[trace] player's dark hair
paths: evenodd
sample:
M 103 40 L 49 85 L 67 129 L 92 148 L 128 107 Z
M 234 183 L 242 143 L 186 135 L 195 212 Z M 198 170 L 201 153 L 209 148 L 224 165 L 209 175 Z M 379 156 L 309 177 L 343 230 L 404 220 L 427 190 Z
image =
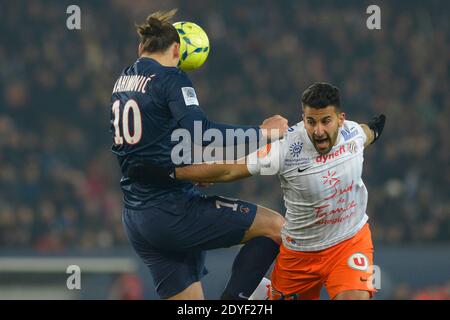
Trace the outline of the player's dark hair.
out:
M 325 108 L 328 106 L 334 106 L 340 110 L 340 93 L 338 88 L 330 84 L 326 83 L 314 83 L 303 92 L 302 97 L 302 104 L 304 108 L 306 106 L 317 109 Z
M 179 35 L 174 26 L 170 23 L 170 19 L 177 13 L 177 9 L 173 9 L 169 11 L 159 11 L 151 14 L 147 17 L 145 22 L 136 26 L 137 33 L 139 34 L 144 51 L 151 53 L 164 51 L 168 48 L 175 42 L 180 43 Z

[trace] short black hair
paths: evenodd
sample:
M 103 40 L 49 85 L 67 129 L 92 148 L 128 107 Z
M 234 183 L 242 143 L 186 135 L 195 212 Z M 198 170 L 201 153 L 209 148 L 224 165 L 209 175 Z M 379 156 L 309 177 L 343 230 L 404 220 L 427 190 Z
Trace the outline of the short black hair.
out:
M 314 83 L 303 92 L 302 97 L 302 103 L 303 107 L 308 106 L 312 108 L 318 109 L 325 108 L 330 105 L 340 109 L 340 93 L 338 88 L 330 84 L 326 83 Z

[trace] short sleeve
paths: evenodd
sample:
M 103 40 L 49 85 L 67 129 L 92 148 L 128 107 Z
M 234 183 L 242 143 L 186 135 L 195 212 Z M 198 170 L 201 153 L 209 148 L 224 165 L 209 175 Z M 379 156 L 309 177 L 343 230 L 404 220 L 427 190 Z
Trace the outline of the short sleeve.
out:
M 367 140 L 367 137 L 365 132 L 359 123 L 353 121 L 347 120 L 345 120 L 343 128 L 342 127 L 341 132 L 342 138 L 346 141 L 353 140 L 355 141 L 364 148 L 364 146 Z
M 178 121 L 194 108 L 199 108 L 199 103 L 197 97 L 196 92 L 190 80 L 184 72 L 180 71 L 169 74 L 166 77 L 164 83 L 166 100 L 170 110 L 174 118 Z
M 246 162 L 248 170 L 251 175 L 273 175 L 281 173 L 281 169 L 283 154 L 282 149 L 283 151 L 284 140 L 279 140 L 272 143 L 266 145 L 262 147 L 255 152 L 252 153 L 247 157 Z
M 357 124 L 358 130 L 360 131 L 363 142 L 363 147 L 366 143 L 367 139 L 368 139 L 366 134 L 364 130 L 363 129 L 360 124 Z

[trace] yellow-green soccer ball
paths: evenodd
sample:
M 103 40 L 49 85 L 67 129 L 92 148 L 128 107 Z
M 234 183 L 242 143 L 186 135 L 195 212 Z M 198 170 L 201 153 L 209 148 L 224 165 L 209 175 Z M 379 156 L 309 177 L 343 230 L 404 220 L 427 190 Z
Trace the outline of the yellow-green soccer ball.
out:
M 184 71 L 189 71 L 197 69 L 205 62 L 208 56 L 210 49 L 208 36 L 202 28 L 194 23 L 181 21 L 183 22 L 177 22 L 173 24 L 177 31 L 180 37 L 180 59 L 178 67 Z

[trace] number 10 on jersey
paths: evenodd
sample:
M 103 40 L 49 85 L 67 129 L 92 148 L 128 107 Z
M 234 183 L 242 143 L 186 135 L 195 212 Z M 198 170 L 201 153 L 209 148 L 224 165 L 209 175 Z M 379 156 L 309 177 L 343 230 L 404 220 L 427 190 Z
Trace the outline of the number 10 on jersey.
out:
M 112 106 L 112 111 L 114 115 L 114 119 L 113 122 L 115 130 L 115 134 L 114 139 L 116 145 L 122 145 L 124 141 L 128 144 L 132 145 L 136 144 L 140 141 L 142 134 L 142 123 L 140 110 L 135 100 L 131 99 L 125 103 L 122 114 L 121 116 L 120 111 L 120 100 L 115 101 Z M 130 132 L 129 122 L 129 118 L 130 110 L 132 113 L 133 125 L 134 131 L 132 136 Z M 122 129 L 123 137 L 121 136 L 120 127 L 120 119 L 122 116 Z

